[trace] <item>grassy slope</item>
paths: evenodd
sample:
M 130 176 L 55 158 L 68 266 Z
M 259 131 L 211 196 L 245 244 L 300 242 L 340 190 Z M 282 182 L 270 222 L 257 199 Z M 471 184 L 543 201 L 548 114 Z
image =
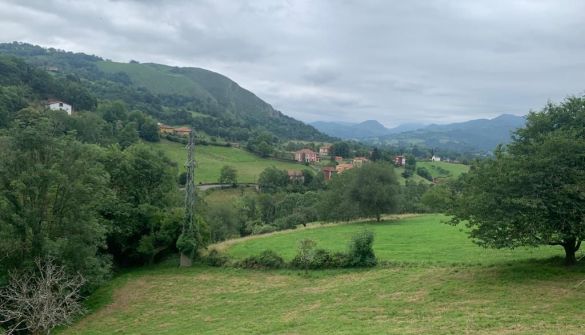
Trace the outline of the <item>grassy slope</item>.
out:
M 237 169 L 239 182 L 248 183 L 254 182 L 262 171 L 267 167 L 274 166 L 281 169 L 300 170 L 306 167 L 300 164 L 283 162 L 274 160 L 261 158 L 244 150 L 236 148 L 211 146 L 196 146 L 196 160 L 198 168 L 196 170 L 196 182 L 211 183 L 216 183 L 219 178 L 221 168 L 225 165 L 230 165 Z M 149 145 L 162 150 L 174 161 L 179 165 L 180 171 L 185 171 L 184 165 L 186 160 L 186 153 L 184 145 L 166 140 L 162 140 L 158 143 L 148 143 Z
M 222 206 L 226 206 L 231 204 L 244 195 L 248 195 L 253 196 L 257 194 L 256 190 L 251 187 L 241 189 L 239 188 L 215 189 L 207 190 L 204 195 L 204 198 L 207 203 L 211 205 Z
M 377 227 L 388 231 L 387 235 L 399 234 L 405 243 L 383 245 L 382 230 L 377 231 L 376 248 L 380 253 L 384 250 L 413 264 L 366 270 L 311 271 L 308 277 L 296 271 L 259 271 L 198 267 L 180 270 L 173 265 L 151 269 L 138 270 L 119 276 L 91 297 L 90 306 L 102 306 L 62 334 L 366 334 L 584 334 L 585 328 L 582 319 L 582 302 L 585 297 L 585 288 L 575 286 L 584 278 L 585 266 L 567 268 L 540 260 L 514 260 L 506 256 L 497 256 L 506 263 L 493 263 L 488 266 L 466 265 L 446 265 L 458 257 L 457 262 L 473 260 L 469 253 L 483 263 L 491 263 L 495 256 L 475 253 L 467 243 L 462 243 L 461 233 L 454 229 L 435 238 L 437 218 L 425 217 Z M 336 236 L 332 230 L 351 227 L 314 229 Z M 437 261 L 435 265 L 424 264 L 426 257 Z M 526 255 L 519 251 L 513 258 L 522 259 Z M 406 243 L 411 252 L 403 252 Z M 450 253 L 441 252 L 449 248 Z
M 443 162 L 419 161 L 417 163 L 417 167 L 423 167 L 427 168 L 433 177 L 457 177 L 463 173 L 469 172 L 469 166 L 467 165 L 451 163 Z M 448 174 L 444 174 L 440 169 L 448 171 Z
M 295 255 L 298 242 L 302 239 L 307 238 L 316 241 L 318 246 L 327 249 L 342 251 L 346 249 L 350 239 L 353 234 L 363 229 L 369 229 L 375 233 L 375 240 L 374 247 L 376 255 L 381 259 L 393 262 L 408 262 L 436 264 L 451 264 L 455 263 L 476 264 L 494 264 L 513 260 L 548 257 L 562 254 L 561 247 L 523 248 L 512 250 L 506 249 L 498 250 L 482 248 L 472 243 L 460 227 L 455 227 L 445 224 L 446 217 L 439 215 L 422 215 L 415 217 L 394 221 L 332 225 L 317 229 L 303 229 L 273 236 L 256 238 L 237 243 L 228 249 L 228 253 L 237 258 L 241 258 L 256 254 L 267 249 L 274 250 L 286 259 L 292 259 Z
M 103 71 L 111 73 L 122 72 L 126 72 L 138 86 L 146 87 L 151 92 L 166 94 L 176 94 L 188 96 L 208 97 L 213 100 L 213 97 L 195 82 L 182 74 L 171 72 L 172 67 L 148 64 L 120 63 L 116 62 L 103 61 L 97 63 L 98 67 Z

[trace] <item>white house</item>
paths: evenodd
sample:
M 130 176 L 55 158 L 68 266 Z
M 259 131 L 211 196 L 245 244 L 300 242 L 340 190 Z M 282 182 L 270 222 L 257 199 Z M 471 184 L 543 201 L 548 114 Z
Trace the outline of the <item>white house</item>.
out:
M 68 104 L 62 101 L 56 100 L 48 100 L 45 105 L 51 110 L 60 110 L 64 111 L 69 115 L 71 115 L 73 110 L 71 105 Z
M 431 161 L 437 162 L 441 161 L 441 158 L 438 156 L 433 155 L 431 159 Z

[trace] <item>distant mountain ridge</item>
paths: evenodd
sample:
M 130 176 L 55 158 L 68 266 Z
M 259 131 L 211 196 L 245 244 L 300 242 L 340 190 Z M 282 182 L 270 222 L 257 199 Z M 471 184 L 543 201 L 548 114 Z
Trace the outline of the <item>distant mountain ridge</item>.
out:
M 525 117 L 508 114 L 503 114 L 492 119 L 479 119 L 456 123 L 442 125 L 432 124 L 420 129 L 410 131 L 364 139 L 365 142 L 387 144 L 402 146 L 406 146 L 416 144 L 423 145 L 430 148 L 436 148 L 461 152 L 492 152 L 498 144 L 506 144 L 510 142 L 512 134 L 515 130 L 525 125 Z
M 386 144 L 399 146 L 422 145 L 431 148 L 437 148 L 462 152 L 484 152 L 493 150 L 499 144 L 505 144 L 510 141 L 512 132 L 525 125 L 525 117 L 508 114 L 503 114 L 492 119 L 479 119 L 463 122 L 440 125 L 436 124 L 427 125 L 419 123 L 405 124 L 390 129 L 385 127 L 377 121 L 370 120 L 359 123 L 324 122 L 320 121 L 311 123 L 315 128 L 328 135 L 346 139 L 353 139 L 372 144 Z
M 346 139 L 355 139 L 359 140 L 361 139 L 381 136 L 400 133 L 421 128 L 425 126 L 424 124 L 416 123 L 412 123 L 404 124 L 394 128 L 387 128 L 377 121 L 375 120 L 367 120 L 360 123 L 336 122 L 315 121 L 309 124 L 320 131 L 330 136 Z

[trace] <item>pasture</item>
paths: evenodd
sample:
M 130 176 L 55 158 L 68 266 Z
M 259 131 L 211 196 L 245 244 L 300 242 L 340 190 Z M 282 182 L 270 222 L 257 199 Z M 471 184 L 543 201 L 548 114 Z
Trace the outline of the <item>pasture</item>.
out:
M 345 251 L 352 235 L 366 228 L 375 233 L 374 250 L 380 260 L 397 263 L 404 263 L 424 265 L 430 264 L 453 265 L 461 264 L 472 265 L 490 265 L 504 262 L 564 255 L 561 247 L 519 248 L 514 250 L 506 249 L 486 249 L 478 246 L 469 239 L 464 231 L 464 227 L 447 225 L 443 223 L 447 218 L 442 215 L 420 215 L 400 219 L 383 221 L 379 223 L 373 221 L 347 224 L 336 224 L 319 227 L 318 223 L 311 226 L 307 229 L 300 229 L 278 233 L 266 237 L 262 235 L 242 239 L 240 243 L 236 240 L 224 242 L 227 246 L 217 245 L 222 248 L 231 256 L 238 259 L 257 254 L 268 249 L 275 251 L 286 260 L 291 260 L 296 253 L 298 241 L 308 238 L 314 240 L 319 248 L 337 251 Z
M 196 183 L 217 183 L 220 175 L 221 168 L 225 165 L 232 165 L 237 171 L 239 183 L 254 183 L 260 174 L 265 168 L 273 166 L 285 170 L 301 170 L 308 167 L 292 162 L 286 162 L 262 158 L 242 149 L 230 147 L 206 146 L 196 146 L 196 158 L 197 168 L 195 177 Z M 157 143 L 146 143 L 154 148 L 157 148 L 165 152 L 173 161 L 177 163 L 181 172 L 185 170 L 186 152 L 184 145 L 163 139 Z
M 307 275 L 295 270 L 258 271 L 227 268 L 213 268 L 201 265 L 186 269 L 177 268 L 175 261 L 152 268 L 144 268 L 122 274 L 91 296 L 88 303 L 91 312 L 71 327 L 60 332 L 64 334 L 535 334 L 581 334 L 585 332 L 581 303 L 585 297 L 585 286 L 579 285 L 585 276 L 584 266 L 564 267 L 553 255 L 562 255 L 561 250 L 544 248 L 501 252 L 484 250 L 470 243 L 459 229 L 442 224 L 443 217 L 429 215 L 401 219 L 377 224 L 349 224 L 321 227 L 276 234 L 256 239 L 244 239 L 226 249 L 231 255 L 242 257 L 270 247 L 290 259 L 299 238 L 313 237 L 321 247 L 342 250 L 352 232 L 366 227 L 377 233 L 374 245 L 378 256 L 389 263 L 370 269 L 353 269 L 312 271 Z
M 417 167 L 424 167 L 430 172 L 433 177 L 438 178 L 436 177 L 442 178 L 457 177 L 460 175 L 469 171 L 469 166 L 463 164 L 443 162 L 421 161 L 417 161 Z

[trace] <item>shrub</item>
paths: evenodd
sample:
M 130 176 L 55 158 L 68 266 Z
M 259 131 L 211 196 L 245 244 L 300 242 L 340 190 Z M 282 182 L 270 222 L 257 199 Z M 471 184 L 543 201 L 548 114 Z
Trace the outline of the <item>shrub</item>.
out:
M 312 240 L 308 239 L 302 239 L 299 243 L 297 255 L 293 261 L 296 266 L 303 268 L 306 272 L 312 264 L 315 253 L 316 242 Z
M 271 250 L 264 250 L 260 255 L 252 256 L 248 257 L 241 261 L 236 264 L 238 267 L 250 269 L 278 269 L 284 267 L 286 261 L 275 252 Z
M 349 266 L 360 267 L 364 267 L 375 266 L 377 262 L 373 249 L 374 234 L 370 231 L 365 230 L 361 232 L 354 235 L 350 243 L 348 255 L 349 259 Z
M 270 233 L 278 230 L 276 226 L 270 225 L 257 225 L 259 226 L 254 226 L 252 233 L 253 234 L 255 235 L 262 234 Z
M 203 257 L 203 262 L 208 265 L 210 266 L 219 267 L 226 265 L 229 261 L 229 257 L 221 253 L 214 249 L 212 249 L 207 255 Z

